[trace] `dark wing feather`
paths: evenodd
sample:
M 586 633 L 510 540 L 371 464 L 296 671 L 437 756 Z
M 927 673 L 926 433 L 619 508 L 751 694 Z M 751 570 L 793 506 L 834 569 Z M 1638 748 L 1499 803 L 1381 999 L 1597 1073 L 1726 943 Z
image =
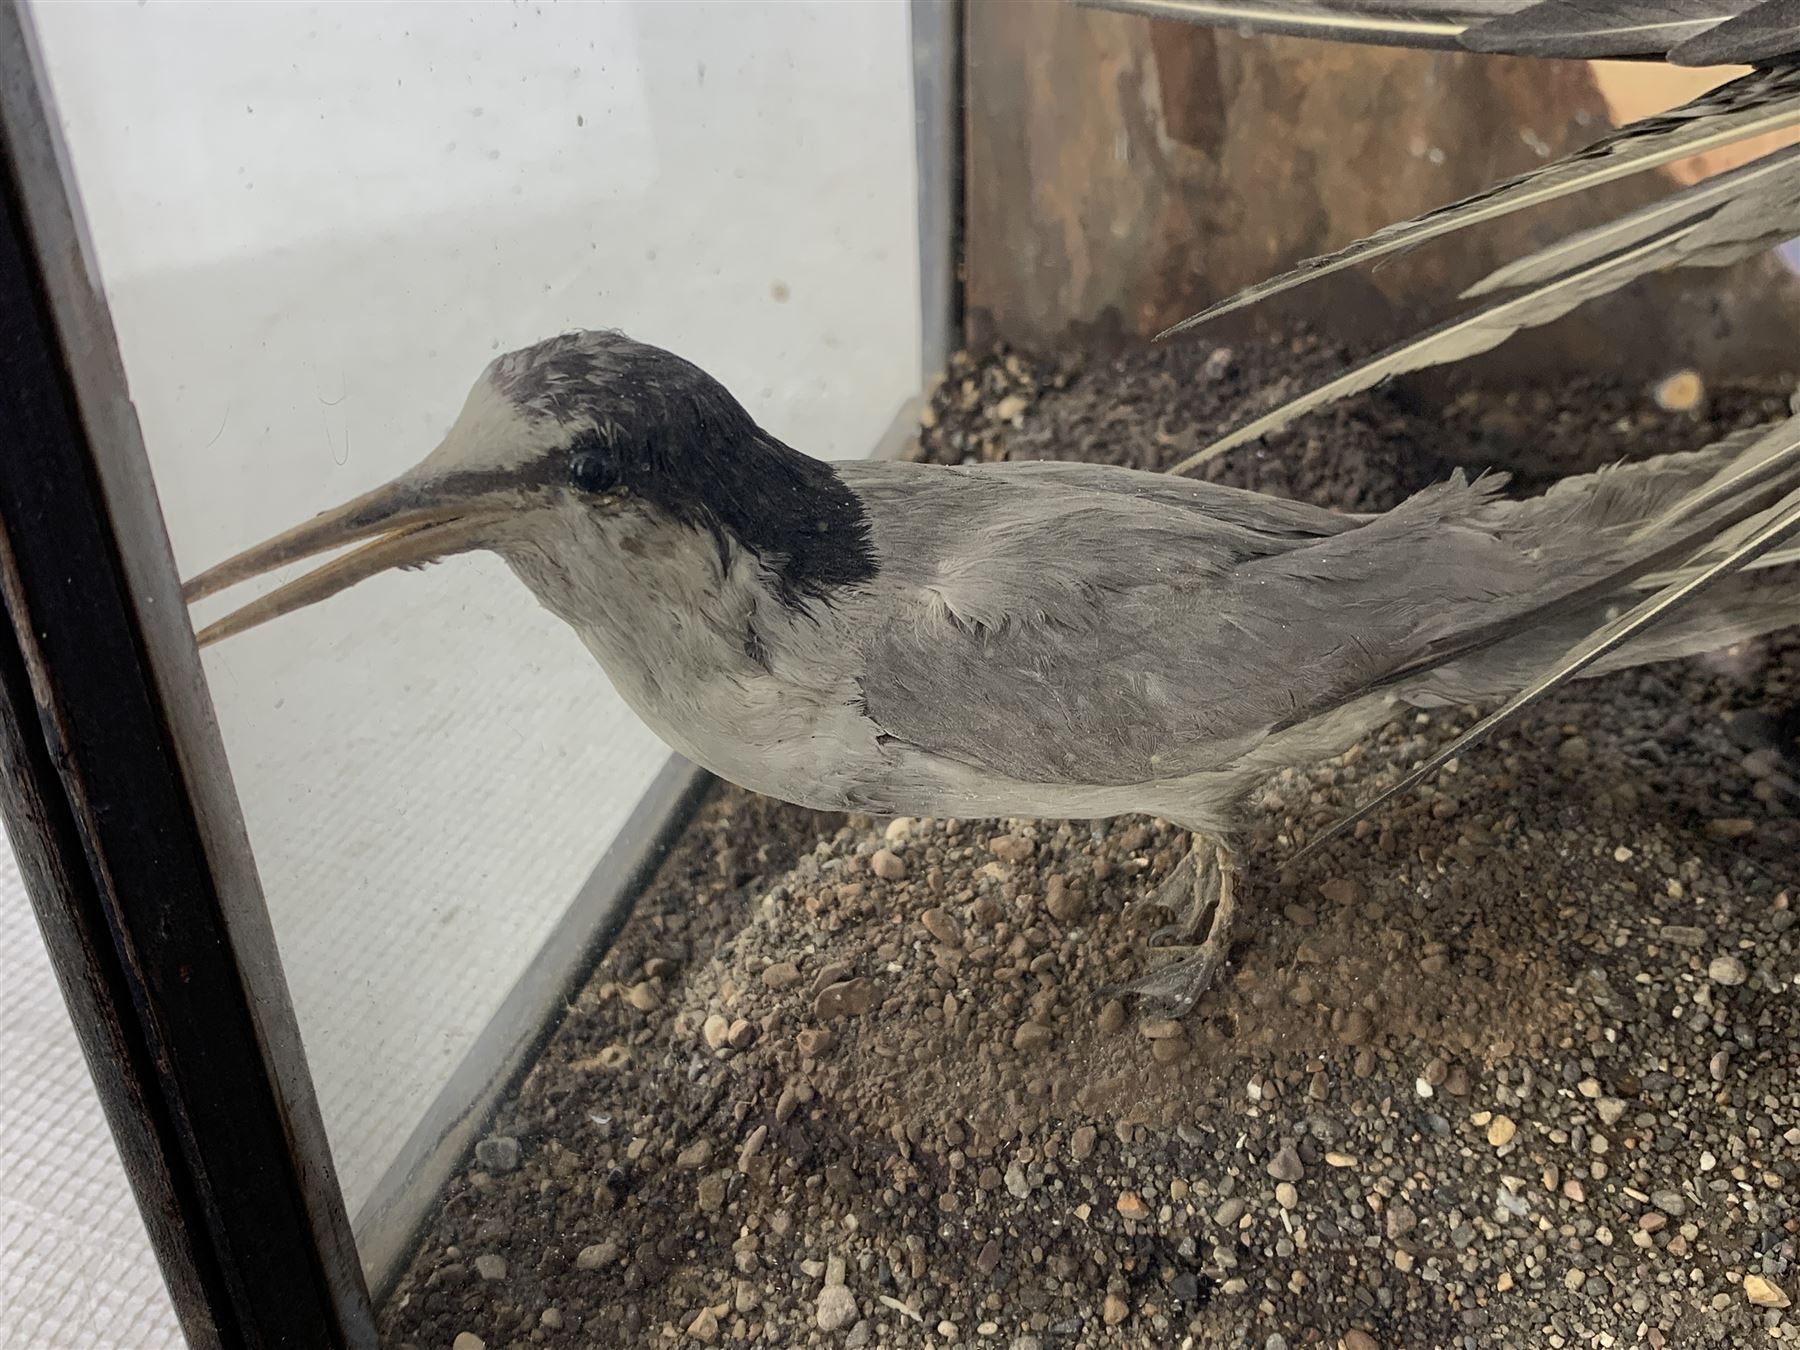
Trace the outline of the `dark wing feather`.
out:
M 1545 0 L 1538 4 L 1468 29 L 1461 40 L 1468 49 L 1484 53 L 1579 59 L 1664 56 L 1675 47 L 1705 33 L 1749 8 L 1755 0 Z
M 1677 65 L 1698 66 L 1765 63 L 1800 54 L 1800 0 L 1765 0 L 1762 4 L 1735 18 L 1681 44 L 1669 53 L 1669 60 Z

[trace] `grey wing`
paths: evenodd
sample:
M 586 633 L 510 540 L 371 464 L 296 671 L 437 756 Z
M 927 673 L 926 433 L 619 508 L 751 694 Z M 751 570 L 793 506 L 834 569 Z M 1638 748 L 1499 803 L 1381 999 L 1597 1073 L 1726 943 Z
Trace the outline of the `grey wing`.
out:
M 866 712 L 882 733 L 920 750 L 1023 782 L 1111 786 L 1160 780 L 1227 766 L 1272 731 L 1354 699 L 1423 654 L 1496 591 L 1522 592 L 1538 566 L 1488 531 L 1459 525 L 1489 496 L 1489 485 L 1445 484 L 1378 518 L 1350 518 L 1201 483 L 1188 501 L 1154 493 L 1141 474 L 1071 465 L 1024 471 L 946 471 L 904 487 L 851 480 L 872 509 L 883 572 L 854 620 Z M 1193 503 L 1222 491 L 1227 520 Z

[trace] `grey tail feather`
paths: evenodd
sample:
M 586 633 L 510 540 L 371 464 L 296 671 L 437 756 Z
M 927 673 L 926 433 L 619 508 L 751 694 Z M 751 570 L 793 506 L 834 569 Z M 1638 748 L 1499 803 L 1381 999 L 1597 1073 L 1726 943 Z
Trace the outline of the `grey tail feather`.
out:
M 1752 465 L 1721 469 L 1723 482 L 1740 475 L 1765 486 L 1774 480 L 1790 490 L 1772 506 L 1746 512 L 1738 523 L 1749 527 L 1733 547 L 1706 547 L 1712 561 L 1684 573 L 1576 643 L 1508 700 L 1399 781 L 1309 841 L 1291 861 L 1296 864 L 1398 796 L 1418 786 L 1456 756 L 1479 743 L 1567 681 L 1653 661 L 1710 650 L 1800 622 L 1800 594 L 1787 578 L 1761 587 L 1748 574 L 1763 560 L 1789 553 L 1800 540 L 1800 492 L 1792 483 L 1800 473 L 1800 416 L 1778 425 L 1751 450 Z M 1657 520 L 1680 523 L 1692 517 L 1694 494 L 1685 494 L 1657 515 Z M 1719 602 L 1701 614 L 1690 611 L 1691 602 L 1710 590 Z
M 1754 65 L 1791 57 L 1800 52 L 1800 0 L 1765 0 L 1749 11 L 1679 45 L 1668 56 L 1672 63 L 1685 66 Z
M 1800 231 L 1800 146 L 1794 146 L 1702 182 L 1601 227 L 1573 236 L 1496 271 L 1465 294 L 1483 299 L 1495 290 L 1512 289 L 1517 293 L 1435 327 L 1364 362 L 1239 427 L 1181 461 L 1169 472 L 1184 473 L 1248 442 L 1284 428 L 1304 413 L 1376 386 L 1393 377 L 1460 360 L 1494 349 L 1519 332 L 1546 324 L 1647 274 L 1682 265 L 1718 266 L 1764 250 L 1772 241 Z
M 1517 176 L 1467 198 L 1382 229 L 1337 251 L 1305 260 L 1291 270 L 1240 291 L 1163 331 L 1163 339 L 1319 278 L 1499 218 L 1661 166 L 1800 123 L 1800 66 L 1749 73 L 1669 112 L 1634 122 L 1570 155 Z
M 1376 386 L 1393 377 L 1476 356 L 1499 346 L 1519 331 L 1554 321 L 1589 301 L 1659 268 L 1671 248 L 1678 248 L 1700 225 L 1691 221 L 1618 254 L 1573 271 L 1547 284 L 1494 302 L 1392 348 L 1234 430 L 1170 467 L 1168 473 L 1185 473 L 1251 441 L 1284 428 L 1305 413 Z
M 1477 298 L 1504 290 L 1548 283 L 1577 267 L 1608 257 L 1645 239 L 1688 222 L 1720 217 L 1721 228 L 1698 230 L 1686 249 L 1672 245 L 1660 268 L 1687 264 L 1720 265 L 1779 243 L 1800 230 L 1800 145 L 1786 147 L 1704 180 L 1617 219 L 1576 233 L 1496 270 L 1463 291 L 1464 298 Z

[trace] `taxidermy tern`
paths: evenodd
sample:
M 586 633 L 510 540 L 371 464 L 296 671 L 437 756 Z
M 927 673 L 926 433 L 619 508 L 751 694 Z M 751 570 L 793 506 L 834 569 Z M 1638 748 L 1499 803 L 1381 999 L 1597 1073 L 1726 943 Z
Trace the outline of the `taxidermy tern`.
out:
M 1249 793 L 1278 769 L 1336 754 L 1404 708 L 1455 705 L 1513 695 L 1648 588 L 1712 578 L 1699 568 L 1730 545 L 1757 542 L 1800 482 L 1800 417 L 1708 448 L 1568 479 L 1536 499 L 1505 500 L 1500 478 L 1452 479 L 1378 515 L 1347 515 L 1215 484 L 1119 468 L 1066 463 L 932 464 L 818 461 L 775 440 L 715 379 L 680 357 L 613 332 L 572 332 L 493 360 L 439 446 L 400 477 L 193 578 L 190 602 L 311 555 L 361 545 L 200 631 L 202 645 L 322 600 L 375 573 L 481 548 L 497 553 L 544 606 L 573 628 L 635 711 L 671 746 L 723 779 L 804 806 L 891 815 L 1088 818 L 1150 812 L 1191 830 L 1196 843 L 1162 894 L 1189 909 L 1183 933 L 1205 939 L 1131 988 L 1184 1010 L 1215 975 L 1231 935 L 1237 840 Z M 1586 659 L 1589 675 L 1718 647 L 1800 620 L 1800 593 L 1782 579 L 1746 572 L 1720 579 L 1704 612 L 1683 611 Z

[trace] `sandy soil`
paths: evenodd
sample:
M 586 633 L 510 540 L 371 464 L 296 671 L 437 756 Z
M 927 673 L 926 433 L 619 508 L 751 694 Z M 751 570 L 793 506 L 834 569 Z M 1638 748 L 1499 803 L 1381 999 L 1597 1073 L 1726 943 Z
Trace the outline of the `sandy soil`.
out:
M 1788 639 L 1576 686 L 1298 870 L 1280 867 L 1298 841 L 1403 772 L 1476 714 L 1408 715 L 1338 759 L 1275 781 L 1265 794 L 1228 978 L 1182 1023 L 1146 1017 L 1107 991 L 1145 967 L 1145 918 L 1127 908 L 1178 861 L 1185 841 L 1162 821 L 846 820 L 718 789 L 457 1181 L 384 1318 L 390 1343 L 426 1347 L 700 1344 L 949 1346 L 1718 1346 L 1800 1342 L 1793 1316 L 1800 1146 L 1800 944 L 1792 927 L 1800 827 L 1800 641 Z M 1347 403 L 1223 464 L 1221 478 L 1351 509 L 1384 507 L 1456 465 L 1513 467 L 1523 488 L 1558 472 L 1691 444 L 1785 411 L 1785 390 L 1714 390 L 1696 414 L 1664 413 L 1644 391 L 1574 384 L 1507 398 L 1471 395 L 1440 416 L 1388 391 Z M 1190 345 L 1104 362 L 961 358 L 925 418 L 918 455 L 943 460 L 1081 456 L 1158 467 L 1342 357 L 1302 338 L 1232 351 Z

